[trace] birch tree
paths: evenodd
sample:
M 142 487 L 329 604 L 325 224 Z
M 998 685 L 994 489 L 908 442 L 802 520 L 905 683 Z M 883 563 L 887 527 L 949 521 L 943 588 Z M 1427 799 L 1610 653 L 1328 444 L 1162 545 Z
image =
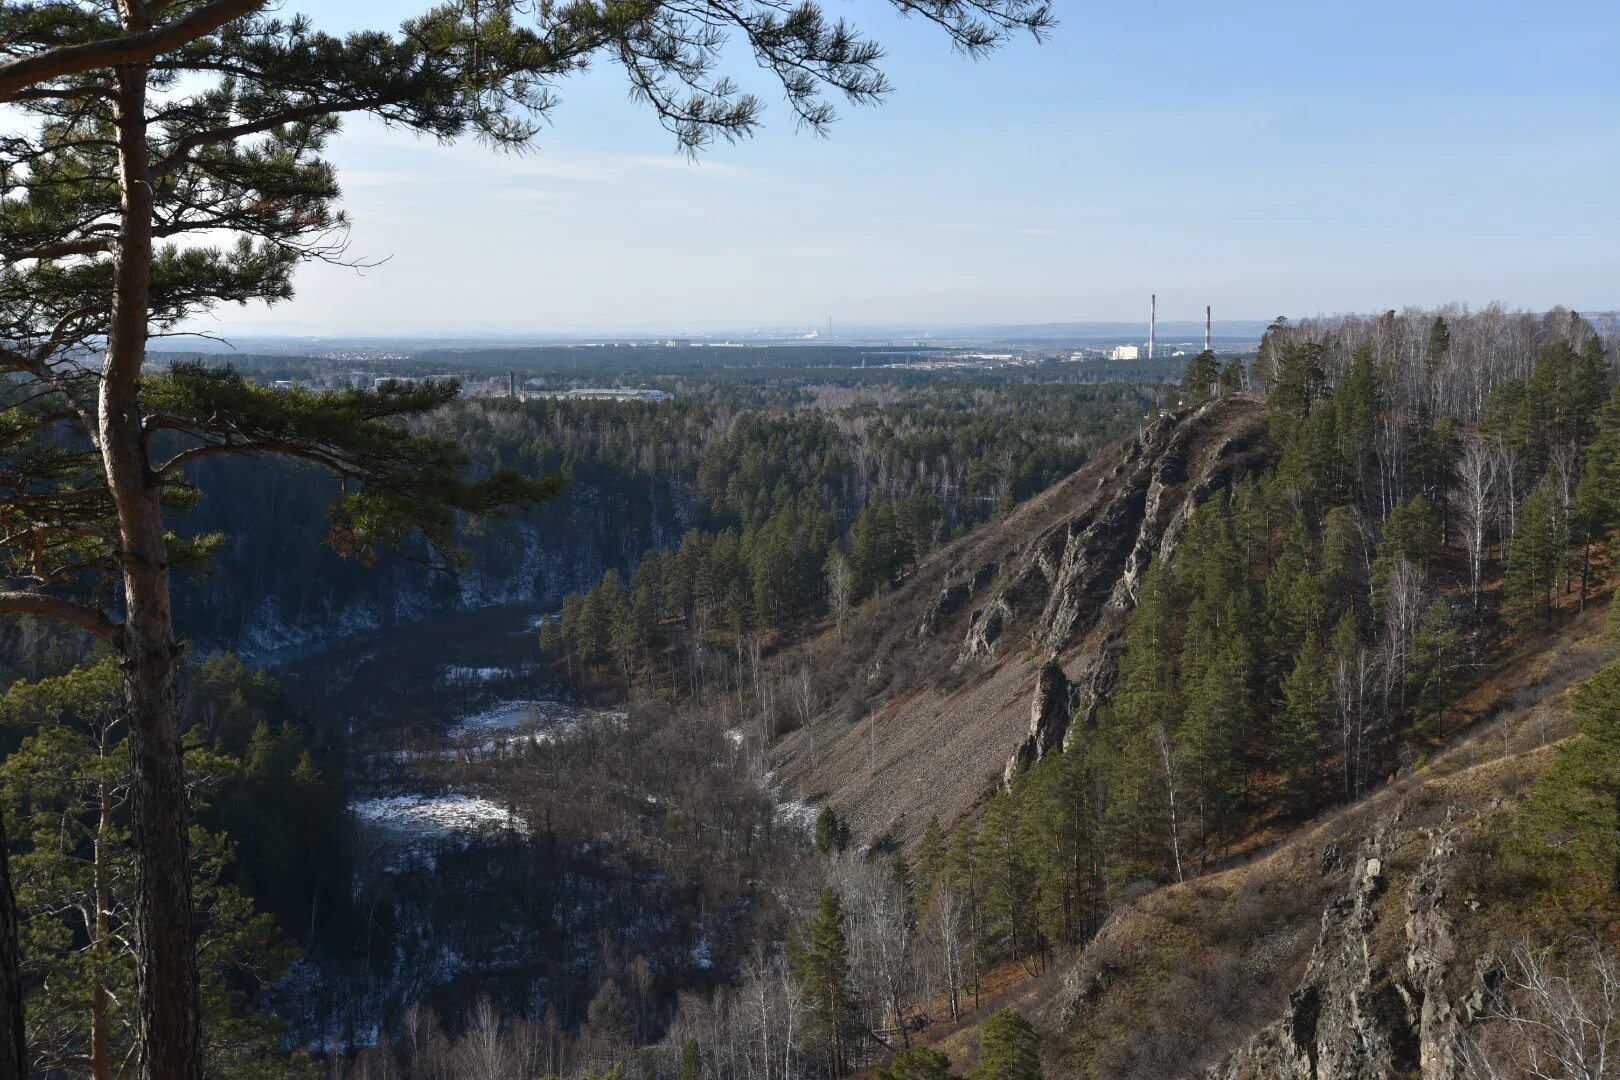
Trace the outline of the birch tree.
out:
M 1612 1080 L 1620 1075 L 1620 961 L 1596 941 L 1576 943 L 1573 948 L 1536 948 L 1523 939 L 1515 944 L 1504 966 L 1503 979 L 1479 1033 L 1470 1037 L 1464 1047 L 1464 1060 L 1472 1080 L 1506 1080 L 1523 1076 L 1551 1080 Z
M 1459 481 L 1458 498 L 1462 530 L 1469 561 L 1470 593 L 1475 614 L 1480 608 L 1484 557 L 1488 532 L 1496 506 L 1498 456 L 1483 438 L 1476 436 L 1465 439 L 1457 471 Z

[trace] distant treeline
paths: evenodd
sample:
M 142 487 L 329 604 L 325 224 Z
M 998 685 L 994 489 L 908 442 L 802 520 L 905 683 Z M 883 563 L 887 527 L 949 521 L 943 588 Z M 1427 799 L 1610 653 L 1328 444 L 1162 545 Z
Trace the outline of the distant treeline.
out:
M 175 353 L 162 357 L 232 365 L 263 381 L 292 380 L 321 384 L 352 374 L 414 378 L 443 375 L 476 382 L 515 374 L 520 384 L 533 380 L 550 389 L 584 386 L 646 386 L 731 404 L 759 404 L 822 384 L 872 388 L 970 380 L 988 382 L 1171 382 L 1179 378 L 1188 358 L 1168 356 L 1150 361 L 1056 360 L 1034 365 L 989 365 L 973 370 L 928 367 L 929 362 L 952 359 L 966 350 L 933 346 L 790 345 L 746 346 L 611 344 L 448 349 L 403 353 L 398 357 Z M 1032 352 L 1051 354 L 1051 347 L 1035 346 Z

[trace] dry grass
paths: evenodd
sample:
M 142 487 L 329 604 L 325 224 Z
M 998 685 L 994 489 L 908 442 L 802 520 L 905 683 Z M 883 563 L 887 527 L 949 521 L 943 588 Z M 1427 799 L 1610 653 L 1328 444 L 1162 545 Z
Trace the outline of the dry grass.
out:
M 909 844 L 918 839 L 931 816 L 948 828 L 964 817 L 999 783 L 1005 763 L 1028 732 L 1032 694 L 1046 657 L 1030 644 L 1050 588 L 1038 574 L 1030 578 L 992 657 L 958 664 L 974 611 L 998 593 L 999 583 L 988 584 L 940 620 L 932 635 L 917 634 L 927 612 L 946 585 L 982 577 L 1005 583 L 1009 567 L 1026 565 L 1038 549 L 1060 548 L 1067 530 L 1083 528 L 1116 496 L 1128 490 L 1135 449 L 1128 444 L 1102 456 L 1017 509 L 1006 520 L 981 528 L 930 556 L 898 589 L 866 605 L 849 620 L 843 641 L 830 632 L 808 645 L 824 678 L 817 715 L 809 725 L 788 735 L 772 750 L 780 782 L 800 797 L 834 802 L 861 836 Z M 1185 451 L 1195 473 L 1219 467 L 1243 470 L 1259 462 L 1226 441 L 1244 439 L 1263 429 L 1264 408 L 1252 399 L 1230 399 L 1196 419 Z M 1083 612 L 1061 656 L 1070 669 L 1097 649 L 1116 621 L 1099 605 Z M 1121 521 L 1124 543 L 1094 570 L 1111 585 L 1122 573 L 1139 521 Z
M 1407 883 L 1429 849 L 1426 830 L 1449 820 L 1460 824 L 1452 880 L 1465 945 L 1453 966 L 1457 980 L 1471 977 L 1474 956 L 1523 924 L 1494 851 L 1517 800 L 1569 730 L 1568 694 L 1613 654 L 1600 643 L 1606 612 L 1593 607 L 1540 646 L 1515 648 L 1463 703 L 1458 734 L 1423 766 L 1351 806 L 1324 814 L 1269 849 L 1186 884 L 1157 889 L 1114 915 L 1088 950 L 1070 964 L 1062 985 L 1040 1008 L 1048 1070 L 1053 1077 L 1154 1078 L 1194 1075 L 1282 1014 L 1316 944 L 1323 908 L 1345 892 L 1363 840 L 1398 819 L 1394 851 L 1383 870 L 1388 881 L 1372 936 L 1378 956 L 1399 956 L 1404 946 L 1404 895 Z

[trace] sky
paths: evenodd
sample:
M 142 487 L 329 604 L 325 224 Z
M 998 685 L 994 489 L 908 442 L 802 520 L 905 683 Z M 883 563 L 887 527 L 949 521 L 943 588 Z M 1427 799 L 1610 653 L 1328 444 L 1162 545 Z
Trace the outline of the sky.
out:
M 893 94 L 878 107 L 844 106 L 828 139 L 798 131 L 766 77 L 745 60 L 734 74 L 767 101 L 764 130 L 741 145 L 720 145 L 689 162 L 608 66 L 559 85 L 562 102 L 529 154 L 504 157 L 472 142 L 449 146 L 352 119 L 330 149 L 353 223 L 349 257 L 379 264 L 364 270 L 313 265 L 299 272 L 297 298 L 283 305 L 225 309 L 197 328 L 226 335 L 685 332 L 826 325 L 1024 323 L 1145 318 L 1148 293 L 1158 293 L 1160 319 L 1264 318 L 1454 302 L 1613 311 L 1620 301 L 1620 5 L 1611 0 L 1230 0 L 1057 1 L 1058 27 L 1044 45 L 1021 39 L 980 61 L 956 55 L 937 31 L 878 0 L 831 0 L 829 7 L 884 43 Z M 329 31 L 394 25 L 421 5 L 383 0 L 285 0 Z

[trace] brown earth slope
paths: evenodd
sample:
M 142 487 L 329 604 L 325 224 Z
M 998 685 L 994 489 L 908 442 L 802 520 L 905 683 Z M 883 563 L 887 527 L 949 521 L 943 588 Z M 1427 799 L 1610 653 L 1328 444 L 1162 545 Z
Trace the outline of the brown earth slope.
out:
M 1536 928 L 1497 849 L 1529 785 L 1571 731 L 1569 692 L 1615 655 L 1602 637 L 1607 611 L 1594 606 L 1561 632 L 1509 654 L 1453 714 L 1460 732 L 1429 760 L 1355 804 L 1331 810 L 1256 856 L 1181 884 L 1159 888 L 1121 906 L 1082 952 L 1054 963 L 1045 976 L 1004 987 L 973 1016 L 924 1040 L 948 1054 L 960 1072 L 974 1064 L 981 1023 L 992 1008 L 1011 1006 L 1033 1018 L 1041 1035 L 1044 1073 L 1054 1080 L 1470 1080 L 1461 1053 L 1477 1029 L 1488 986 L 1515 940 Z
M 1614 655 L 1602 638 L 1605 613 L 1593 608 L 1562 632 L 1504 659 L 1494 675 L 1460 707 L 1476 720 L 1428 763 L 1351 806 L 1324 815 L 1259 857 L 1181 885 L 1161 888 L 1118 910 L 1084 952 L 1071 961 L 1060 991 L 1029 1006 L 1039 1018 L 1049 1076 L 1061 1078 L 1205 1077 L 1209 1080 L 1358 1080 L 1375 1077 L 1464 1080 L 1460 1051 L 1483 1007 L 1485 983 L 1515 937 L 1531 929 L 1496 849 L 1523 794 L 1569 729 L 1568 692 Z
M 1111 684 L 1116 655 L 1145 568 L 1172 550 L 1190 513 L 1203 499 L 1271 461 L 1262 402 L 1237 395 L 1147 422 L 1135 440 L 1094 461 L 1012 513 L 933 554 L 896 590 L 863 606 L 848 622 L 843 640 L 831 633 L 811 645 L 815 668 L 834 678 L 817 715 L 775 747 L 778 781 L 798 796 L 835 805 L 863 840 L 915 841 L 931 816 L 948 828 L 1008 774 L 1062 744 L 1076 709 L 1088 720 Z

